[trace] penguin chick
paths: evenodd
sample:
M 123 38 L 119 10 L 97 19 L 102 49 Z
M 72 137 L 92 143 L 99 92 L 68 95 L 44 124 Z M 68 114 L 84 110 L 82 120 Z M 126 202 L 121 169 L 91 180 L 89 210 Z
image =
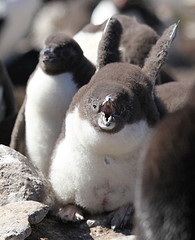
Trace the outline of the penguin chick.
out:
M 117 14 L 110 18 L 114 21 L 118 20 L 121 26 L 122 30 L 122 34 L 119 45 L 118 50 L 120 54 L 118 61 L 122 62 L 126 62 L 137 65 L 143 67 L 146 59 L 148 56 L 152 48 L 156 43 L 159 38 L 158 34 L 149 26 L 147 24 L 143 24 L 137 21 L 135 17 L 126 16 L 121 14 Z M 79 44 L 82 48 L 86 57 L 92 62 L 96 65 L 98 64 L 98 59 L 99 43 L 102 38 L 109 19 L 99 25 L 95 25 L 91 23 L 87 25 L 73 37 Z M 171 72 L 168 66 L 167 66 L 162 69 L 158 79 L 158 83 L 170 82 L 175 80 L 174 76 Z M 116 26 L 113 32 L 110 32 L 110 38 L 117 39 L 116 34 L 118 31 L 118 26 Z
M 83 56 L 83 53 L 79 45 L 71 38 L 60 33 L 58 34 L 50 35 L 45 42 L 45 46 L 40 53 L 39 62 L 34 72 L 29 80 L 26 91 L 26 96 L 18 116 L 14 129 L 10 146 L 19 151 L 22 150 L 21 142 L 24 141 L 25 145 L 25 153 L 34 164 L 36 166 L 45 174 L 47 174 L 50 156 L 56 140 L 61 130 L 63 120 L 67 109 L 74 95 L 81 86 L 87 83 L 95 71 L 95 67 Z
M 64 128 L 65 132 L 63 137 L 57 145 L 52 160 L 50 171 L 50 179 L 57 196 L 63 207 L 69 204 L 74 204 L 79 206 L 93 214 L 96 213 L 109 212 L 120 208 L 128 204 L 132 203 L 132 190 L 134 175 L 136 168 L 136 164 L 142 146 L 148 137 L 153 126 L 159 120 L 159 114 L 152 97 L 152 85 L 145 75 L 141 71 L 139 67 L 125 63 L 112 63 L 107 65 L 95 74 L 88 85 L 83 87 L 75 96 L 71 104 L 67 114 Z M 64 220 L 76 220 L 78 212 L 83 217 L 80 212 L 75 211 L 73 215 L 68 215 L 66 211 L 60 210 L 59 215 Z
M 159 85 L 156 86 L 155 89 L 156 94 L 165 107 L 167 112 L 171 113 L 183 107 L 189 97 L 190 89 L 192 88 L 193 84 L 191 81 L 173 81 L 175 82 L 171 82 Z
M 195 175 L 194 163 L 195 155 L 195 87 L 194 85 L 188 100 L 183 108 L 171 114 L 159 124 L 152 135 L 142 161 L 136 186 L 136 196 L 135 200 L 138 230 L 141 240 L 162 240 L 166 239 L 179 240 L 190 240 L 194 239 L 195 233 L 194 229 L 195 207 L 194 203 Z
M 139 23 L 135 17 L 126 16 L 121 14 L 112 15 L 112 19 L 116 19 L 121 23 L 123 33 L 121 37 L 121 41 L 119 47 L 120 52 L 121 50 L 121 57 L 120 61 L 132 63 L 137 65 L 141 67 L 144 65 L 144 61 L 152 47 L 156 42 L 158 38 L 158 34 L 150 27 L 148 25 Z M 97 63 L 97 59 L 99 43 L 102 37 L 103 32 L 108 21 L 108 19 L 99 25 L 95 25 L 91 23 L 87 25 L 73 37 L 79 44 L 82 48 L 86 57 L 96 65 Z M 144 44 L 144 49 L 143 47 Z
M 156 99 L 154 89 L 156 77 L 159 70 L 163 63 L 168 51 L 170 44 L 174 37 L 176 29 L 176 25 L 170 26 L 161 37 L 151 52 L 143 69 L 137 66 L 127 63 L 123 63 L 117 62 L 118 57 L 112 51 L 118 52 L 119 41 L 110 37 L 110 33 L 114 29 L 115 23 L 118 27 L 118 20 L 111 20 L 107 27 L 101 40 L 99 49 L 98 68 L 88 84 L 82 87 L 75 95 L 72 101 L 66 116 L 60 137 L 53 152 L 49 176 L 51 182 L 57 198 L 58 202 L 54 208 L 57 213 L 62 220 L 75 221 L 84 219 L 82 208 L 92 214 L 107 212 L 111 212 L 108 217 L 112 227 L 117 228 L 121 227 L 127 223 L 132 210 L 133 192 L 135 174 L 142 147 L 147 140 L 154 126 L 159 120 L 161 116 Z M 155 55 L 159 61 L 154 62 Z M 107 54 L 101 54 L 104 49 Z M 115 35 L 120 39 L 120 34 Z M 106 42 L 110 38 L 110 43 Z M 114 57 L 116 62 L 112 62 Z

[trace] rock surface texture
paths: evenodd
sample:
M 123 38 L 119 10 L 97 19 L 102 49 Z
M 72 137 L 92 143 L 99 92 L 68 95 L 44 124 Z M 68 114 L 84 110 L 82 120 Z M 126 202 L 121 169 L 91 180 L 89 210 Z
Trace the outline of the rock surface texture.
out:
M 48 211 L 48 206 L 45 205 L 38 202 L 30 201 L 20 201 L 22 202 L 17 202 L 8 204 L 0 207 L 0 214 L 1 218 L 0 229 L 0 240 L 6 240 L 10 239 L 17 240 L 22 240 L 29 236 L 31 233 L 31 229 L 30 224 L 35 224 L 40 222 L 46 215 Z
M 4 145 L 0 145 L 0 196 L 1 194 L 0 203 L 1 206 L 9 203 L 21 201 L 26 200 L 31 200 L 41 202 L 45 204 L 49 205 L 53 202 L 52 192 L 50 184 L 38 170 L 29 162 L 27 158 L 22 155 L 14 150 Z

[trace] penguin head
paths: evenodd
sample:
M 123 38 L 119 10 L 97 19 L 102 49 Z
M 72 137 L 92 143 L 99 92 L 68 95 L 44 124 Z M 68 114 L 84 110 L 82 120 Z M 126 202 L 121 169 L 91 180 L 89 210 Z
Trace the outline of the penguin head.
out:
M 131 110 L 130 101 L 128 93 L 120 84 L 113 86 L 111 83 L 99 84 L 90 89 L 91 90 L 84 95 L 79 105 L 79 111 L 82 118 L 87 120 L 96 130 L 105 132 L 114 133 L 120 130 L 128 120 L 128 114 Z
M 90 85 L 82 96 L 79 102 L 79 111 L 82 118 L 87 120 L 96 130 L 109 133 L 114 133 L 118 132 L 127 124 L 132 124 L 140 120 L 146 120 L 150 124 L 155 123 L 159 117 L 157 109 L 153 99 L 152 90 L 152 85 L 146 75 L 144 75 L 139 67 L 133 65 L 121 63 L 111 63 L 101 69 L 92 77 Z
M 53 75 L 62 73 L 67 72 L 72 72 L 75 67 L 80 62 L 83 57 L 83 52 L 78 43 L 68 36 L 61 33 L 56 33 L 58 34 L 53 34 L 51 35 L 46 39 L 44 48 L 40 51 L 39 62 L 42 69 L 48 74 Z

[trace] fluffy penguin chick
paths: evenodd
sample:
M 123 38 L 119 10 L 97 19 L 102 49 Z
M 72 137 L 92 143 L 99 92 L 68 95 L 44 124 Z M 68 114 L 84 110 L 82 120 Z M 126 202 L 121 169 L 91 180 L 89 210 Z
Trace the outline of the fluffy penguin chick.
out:
M 23 107 L 24 111 L 25 125 L 25 140 L 26 154 L 35 165 L 45 174 L 47 173 L 51 153 L 60 132 L 65 114 L 74 95 L 81 86 L 87 83 L 95 71 L 95 67 L 83 56 L 83 53 L 79 45 L 72 39 L 65 35 L 59 33 L 49 36 L 45 42 L 45 48 L 40 53 L 39 63 L 28 83 L 26 92 L 25 107 Z M 19 122 L 22 114 L 20 113 L 18 118 Z
M 195 182 L 194 184 L 195 174 L 194 164 L 195 154 L 195 87 L 193 87 L 190 97 L 183 108 L 171 114 L 161 122 L 154 132 L 147 148 L 144 156 L 140 173 L 136 186 L 136 198 L 135 200 L 137 220 L 141 240 L 162 240 L 166 239 L 177 240 L 193 240 L 195 235 L 194 226 L 195 211 L 194 196 Z
M 154 102 L 152 91 L 152 83 L 142 71 L 139 67 L 125 63 L 111 63 L 100 69 L 92 78 L 89 83 L 78 91 L 71 104 L 65 120 L 63 135 L 56 146 L 52 160 L 50 171 L 50 179 L 60 204 L 59 216 L 64 220 L 73 220 L 83 219 L 83 215 L 79 208 L 74 206 L 79 206 L 93 214 L 116 210 L 116 213 L 111 220 L 112 227 L 118 227 L 123 224 L 124 212 L 120 210 L 132 202 L 133 196 L 132 197 L 136 166 L 141 150 L 142 146 L 150 134 L 152 127 L 158 120 L 159 116 L 157 108 Z

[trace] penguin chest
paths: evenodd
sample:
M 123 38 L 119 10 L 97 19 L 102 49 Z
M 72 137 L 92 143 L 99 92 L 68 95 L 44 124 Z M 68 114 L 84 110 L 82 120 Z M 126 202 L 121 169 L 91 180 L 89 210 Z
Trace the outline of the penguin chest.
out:
M 76 203 L 86 208 L 93 213 L 98 212 L 111 211 L 118 208 L 123 205 L 132 201 L 133 198 L 132 193 L 132 181 L 131 183 L 132 175 L 132 159 L 109 156 L 105 155 L 106 156 L 91 156 L 87 160 L 92 162 L 85 165 L 87 166 L 83 166 L 82 172 L 86 177 L 85 181 L 80 180 L 75 183 L 77 191 L 75 199 Z
M 39 116 L 50 118 L 54 116 L 58 117 L 54 114 L 58 113 L 59 114 L 66 111 L 74 95 L 78 89 L 73 79 L 73 75 L 70 73 L 64 73 L 52 76 L 44 73 L 39 67 L 35 72 L 27 87 L 27 91 L 26 96 L 27 94 L 26 111 L 30 112 L 31 111 L 35 113 L 41 115 Z
M 83 207 L 92 213 L 110 211 L 115 209 L 127 203 L 131 202 L 133 198 L 132 193 L 132 181 L 135 168 L 135 159 L 128 155 L 122 156 L 99 155 L 85 149 L 79 144 L 70 145 L 70 140 L 64 139 L 56 150 L 56 154 L 53 160 L 50 173 L 51 182 L 58 197 L 64 204 L 74 203 Z
M 39 167 L 40 163 L 45 157 L 47 160 L 52 151 L 55 143 L 61 130 L 62 124 L 68 107 L 73 97 L 77 90 L 77 88 L 72 79 L 72 74 L 67 73 L 54 76 L 47 75 L 40 70 L 42 69 L 38 69 L 29 83 L 27 89 L 25 111 L 26 137 L 26 146 L 29 157 L 33 160 L 37 161 L 36 165 Z M 42 165 L 40 168 L 43 169 Z
M 55 130 L 55 126 L 61 125 L 65 114 L 73 97 L 77 90 L 76 84 L 74 83 L 72 73 L 66 73 L 53 76 L 48 75 L 44 73 L 41 69 L 38 69 L 29 83 L 27 87 L 27 96 L 25 110 L 25 115 L 27 132 L 29 128 L 33 132 L 36 128 L 39 132 L 43 131 L 41 127 L 47 127 L 49 131 Z
M 65 138 L 61 140 L 55 151 L 55 155 L 52 161 L 50 172 L 50 179 L 57 196 L 64 204 L 75 203 L 85 208 L 92 213 L 98 212 L 111 211 L 133 200 L 133 188 L 137 163 L 140 155 L 140 150 L 143 143 L 147 137 L 150 128 L 142 121 L 133 125 L 128 125 L 119 132 L 114 134 L 109 134 L 96 131 L 92 125 L 88 121 L 81 118 L 77 108 L 72 113 L 68 113 L 66 117 L 66 127 Z

